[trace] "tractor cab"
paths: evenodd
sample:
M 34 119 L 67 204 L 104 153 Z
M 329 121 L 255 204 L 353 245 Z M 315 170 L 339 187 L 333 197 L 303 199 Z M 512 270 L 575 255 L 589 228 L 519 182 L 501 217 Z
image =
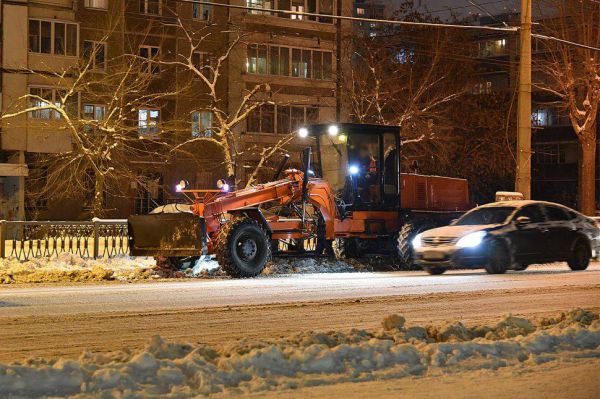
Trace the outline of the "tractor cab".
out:
M 344 209 L 350 211 L 373 210 L 394 210 L 400 207 L 400 160 L 399 156 L 400 144 L 400 127 L 362 124 L 341 123 L 339 124 L 317 124 L 304 127 L 299 130 L 299 135 L 313 141 L 312 145 L 315 150 L 313 169 L 316 176 L 328 181 Z

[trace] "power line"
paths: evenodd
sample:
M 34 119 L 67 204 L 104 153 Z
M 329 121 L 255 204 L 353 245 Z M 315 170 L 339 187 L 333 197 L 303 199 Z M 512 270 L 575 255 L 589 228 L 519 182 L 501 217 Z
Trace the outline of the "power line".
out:
M 562 43 L 567 44 L 586 49 L 600 52 L 600 48 L 595 47 L 563 39 L 562 39 L 555 37 L 532 33 L 531 36 L 534 37 L 541 39 L 556 41 Z
M 497 27 L 474 25 L 468 25 L 450 24 L 426 22 L 419 22 L 381 19 L 336 15 L 332 15 L 317 13 L 311 13 L 299 11 L 284 10 L 280 10 L 269 8 L 262 8 L 238 5 L 226 4 L 196 0 L 176 0 L 180 2 L 220 7 L 265 13 L 273 13 L 293 16 L 314 17 L 362 22 L 397 25 L 420 26 L 448 28 L 467 29 L 486 30 L 515 32 L 519 29 L 516 27 Z

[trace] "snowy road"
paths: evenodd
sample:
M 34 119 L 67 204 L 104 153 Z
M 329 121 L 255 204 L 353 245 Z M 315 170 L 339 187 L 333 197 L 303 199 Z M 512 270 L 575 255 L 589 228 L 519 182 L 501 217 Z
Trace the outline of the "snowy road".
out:
M 0 317 L 21 316 L 64 315 L 116 311 L 128 311 L 141 312 L 150 310 L 252 305 L 357 298 L 497 290 L 546 288 L 568 286 L 600 286 L 600 264 L 596 263 L 584 272 L 571 272 L 566 265 L 535 266 L 524 272 L 511 272 L 504 275 L 489 275 L 482 271 L 457 271 L 438 276 L 430 276 L 423 272 L 369 273 L 341 273 L 298 275 L 239 280 L 201 280 L 154 283 L 89 285 L 54 287 L 0 288 Z
M 127 346 L 136 347 L 156 333 L 170 340 L 212 343 L 244 337 L 272 337 L 304 330 L 322 330 L 378 327 L 383 314 L 401 313 L 412 321 L 427 322 L 456 318 L 468 321 L 495 320 L 505 313 L 532 315 L 566 310 L 576 307 L 600 309 L 600 264 L 596 263 L 584 272 L 571 272 L 566 265 L 536 266 L 524 272 L 511 272 L 504 275 L 488 275 L 482 271 L 458 271 L 439 276 L 430 276 L 422 272 L 317 274 L 271 277 L 243 280 L 216 279 L 124 284 L 88 284 L 65 286 L 0 287 L 0 362 L 20 360 L 30 356 L 77 356 L 83 350 L 107 351 Z

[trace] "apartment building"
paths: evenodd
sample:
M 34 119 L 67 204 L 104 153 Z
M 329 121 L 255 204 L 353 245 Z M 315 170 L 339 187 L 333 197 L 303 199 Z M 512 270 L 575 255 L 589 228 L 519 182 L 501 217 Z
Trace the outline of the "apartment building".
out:
M 190 51 L 188 39 L 175 25 L 181 20 L 193 32 L 213 32 L 193 56 L 201 68 L 210 65 L 231 42 L 237 41 L 222 70 L 223 76 L 217 86 L 220 105 L 226 111 L 235 112 L 248 90 L 261 83 L 269 87 L 269 103 L 258 108 L 234 129 L 239 157 L 236 161 L 236 172 L 243 182 L 257 161 L 256 155 L 262 147 L 276 143 L 305 123 L 344 120 L 344 110 L 338 96 L 338 69 L 343 58 L 340 42 L 343 32 L 348 32 L 352 27 L 328 16 L 352 14 L 352 2 L 345 0 L 234 0 L 220 2 L 243 7 L 235 8 L 206 5 L 176 0 L 53 0 L 49 2 L 18 0 L 8 2 L 1 0 L 0 7 L 2 25 L 1 62 L 1 111 L 9 112 L 20 98 L 30 92 L 50 101 L 58 99 L 62 85 L 68 85 L 70 77 L 57 78 L 56 74 L 79 62 L 86 55 L 93 54 L 94 73 L 103 74 L 110 69 L 109 62 L 126 53 L 148 61 L 143 72 L 155 77 L 154 87 L 175 85 L 182 90 L 131 111 L 130 121 L 140 135 L 151 134 L 159 127 L 173 130 L 174 140 L 186 141 L 190 138 L 211 134 L 214 115 L 202 109 L 209 102 L 205 85 L 180 66 L 171 68 L 158 65 L 151 60 L 173 61 Z M 62 120 L 51 112 L 41 111 L 20 116 L 1 126 L 0 193 L 0 217 L 4 219 L 22 219 L 33 216 L 25 194 L 30 170 L 36 166 L 31 162 L 36 154 L 68 152 L 72 147 L 72 139 L 65 129 L 61 129 Z M 143 186 L 124 182 L 122 198 L 105 198 L 106 217 L 124 217 L 132 213 L 144 213 L 156 206 L 176 199 L 175 184 L 185 178 L 194 187 L 211 188 L 215 179 L 223 177 L 222 157 L 217 148 L 199 148 L 193 163 L 182 155 L 167 163 L 147 157 L 130 159 L 131 168 L 150 182 Z M 35 217 L 42 219 L 71 219 L 88 217 L 90 193 L 82 193 L 80 197 L 57 200 L 50 198 L 35 206 Z M 105 105 L 91 100 L 90 93 L 82 92 L 70 107 L 83 118 L 98 119 L 106 112 Z M 293 152 L 307 145 L 299 139 L 294 139 L 288 148 Z M 296 11 L 322 14 L 316 18 L 292 13 Z M 271 10 L 283 10 L 288 12 L 276 13 Z

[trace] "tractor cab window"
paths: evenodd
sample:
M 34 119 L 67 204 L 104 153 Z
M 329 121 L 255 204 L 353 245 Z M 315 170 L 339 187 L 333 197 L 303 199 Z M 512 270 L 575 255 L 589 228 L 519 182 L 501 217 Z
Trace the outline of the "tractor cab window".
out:
M 399 203 L 399 139 L 397 131 L 383 132 L 374 132 L 346 131 L 342 128 L 337 135 L 331 135 L 326 133 L 318 135 L 318 149 L 320 153 L 314 161 L 320 164 L 315 169 L 330 184 L 338 199 L 342 200 L 345 205 L 352 205 L 355 210 L 380 209 L 395 209 Z
M 354 194 L 354 203 L 358 205 L 362 204 L 381 203 L 381 191 L 379 147 L 379 135 L 369 134 L 354 134 L 348 137 L 348 167 L 349 183 L 352 185 Z
M 348 153 L 346 145 L 347 136 L 343 134 L 336 137 L 332 137 L 328 135 L 321 135 L 318 137 L 320 146 L 321 158 L 320 172 L 322 173 L 322 177 L 329 183 L 335 193 L 340 194 L 343 192 L 346 180 L 348 160 Z

